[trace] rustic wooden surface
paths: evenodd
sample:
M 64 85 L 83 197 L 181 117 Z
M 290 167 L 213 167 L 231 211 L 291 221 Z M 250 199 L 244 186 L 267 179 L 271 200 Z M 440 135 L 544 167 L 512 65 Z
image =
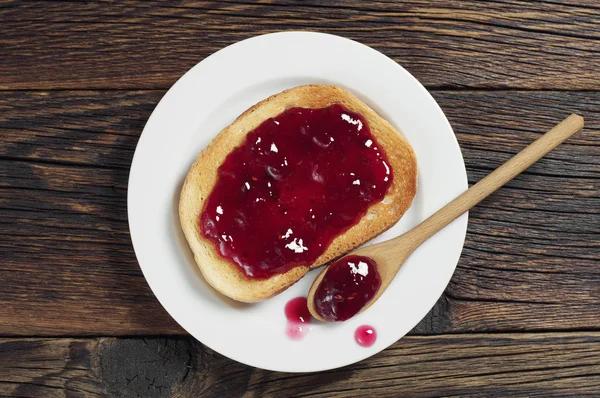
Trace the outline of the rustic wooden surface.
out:
M 483 334 L 406 337 L 378 355 L 353 366 L 315 374 L 294 374 L 273 372 L 250 368 L 230 360 L 188 338 L 119 339 L 115 338 L 22 338 L 0 339 L 0 369 L 2 376 L 1 386 L 6 395 L 24 397 L 100 396 L 141 397 L 279 397 L 283 396 L 341 398 L 354 395 L 382 397 L 399 396 L 496 396 L 500 394 L 515 396 L 563 397 L 576 391 L 578 395 L 596 395 L 600 386 L 600 332 L 580 332 L 576 333 L 528 333 L 493 335 Z
M 595 1 L 510 1 L 470 1 L 336 2 L 322 1 L 248 2 L 124 2 L 0 1 L 0 336 L 0 396 L 118 396 L 122 397 L 213 396 L 426 396 L 475 395 L 578 396 L 600 392 L 600 56 L 600 5 Z M 129 165 L 143 125 L 162 95 L 183 72 L 217 49 L 252 35 L 285 29 L 317 30 L 347 36 L 377 48 L 403 65 L 428 87 L 451 121 L 463 152 L 470 182 L 477 181 L 569 113 L 578 112 L 586 117 L 586 128 L 472 211 L 464 251 L 451 283 L 430 314 L 407 337 L 375 357 L 346 368 L 313 375 L 290 375 L 257 370 L 235 363 L 191 340 L 158 304 L 141 275 L 128 236 L 126 194 Z
M 433 5 L 423 0 L 395 1 L 309 1 L 259 2 L 230 0 L 222 2 L 200 1 L 161 2 L 157 1 L 115 2 L 108 5 L 98 1 L 67 5 L 63 2 L 49 1 L 26 2 L 17 0 L 3 2 L 0 13 L 2 23 L 0 89 L 121 88 L 167 88 L 186 70 L 211 53 L 225 46 L 257 34 L 283 30 L 318 30 L 355 39 L 382 51 L 402 64 L 426 85 L 432 87 L 487 87 L 550 89 L 599 89 L 600 83 L 597 74 L 600 15 L 597 0 L 536 2 L 507 0 L 491 2 L 442 0 Z

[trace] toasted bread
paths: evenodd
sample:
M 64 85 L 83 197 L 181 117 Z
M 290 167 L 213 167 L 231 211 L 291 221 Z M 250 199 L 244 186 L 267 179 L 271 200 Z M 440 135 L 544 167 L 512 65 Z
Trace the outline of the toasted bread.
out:
M 395 128 L 356 97 L 340 87 L 319 85 L 306 85 L 293 88 L 274 95 L 258 103 L 243 113 L 230 125 L 221 131 L 200 154 L 188 173 L 182 188 L 179 206 L 179 215 L 182 228 L 203 276 L 216 290 L 235 300 L 245 302 L 255 302 L 274 296 L 296 282 L 310 269 L 321 266 L 351 250 L 380 234 L 395 224 L 409 208 L 416 193 L 417 181 L 417 167 L 415 154 L 409 144 Z M 334 239 L 328 248 L 309 266 L 299 266 L 267 279 L 250 279 L 234 264 L 219 254 L 213 244 L 202 235 L 198 220 L 205 201 L 216 183 L 217 170 L 231 151 L 243 143 L 247 134 L 256 128 L 265 120 L 277 116 L 286 109 L 294 107 L 323 108 L 335 104 L 341 104 L 350 111 L 361 114 L 367 121 L 374 137 L 386 153 L 394 174 L 393 180 L 383 200 L 372 205 L 358 223 Z

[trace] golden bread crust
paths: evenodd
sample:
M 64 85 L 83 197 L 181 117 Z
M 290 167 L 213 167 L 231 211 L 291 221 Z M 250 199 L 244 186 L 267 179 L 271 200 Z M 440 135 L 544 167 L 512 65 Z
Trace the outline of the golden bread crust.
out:
M 366 120 L 376 141 L 385 151 L 393 171 L 393 181 L 383 201 L 373 204 L 359 222 L 334 240 L 324 253 L 311 265 L 310 269 L 323 265 L 375 237 L 394 225 L 408 209 L 416 193 L 417 181 L 417 166 L 415 154 L 407 142 L 397 130 L 352 94 L 337 86 L 306 85 L 293 88 L 274 95 L 258 103 L 243 113 L 230 125 L 221 131 L 199 155 L 186 177 L 181 193 L 179 207 L 180 223 L 201 272 L 210 285 L 223 294 L 235 300 L 245 302 L 255 302 L 274 296 L 296 282 L 308 271 L 309 267 L 296 267 L 283 274 L 277 275 L 265 280 L 249 279 L 232 263 L 218 254 L 213 244 L 202 236 L 199 226 L 198 219 L 206 199 L 216 183 L 218 167 L 222 164 L 229 153 L 244 142 L 246 135 L 260 125 L 264 120 L 277 116 L 286 109 L 294 107 L 323 108 L 335 104 L 341 104 L 349 110 L 362 115 Z

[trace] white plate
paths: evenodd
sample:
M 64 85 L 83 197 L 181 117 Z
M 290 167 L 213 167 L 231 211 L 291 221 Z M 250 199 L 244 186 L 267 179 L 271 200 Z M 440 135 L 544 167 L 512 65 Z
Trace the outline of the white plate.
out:
M 351 40 L 331 35 L 306 32 L 286 32 L 260 36 L 239 42 L 221 50 L 200 62 L 177 81 L 162 99 L 147 122 L 136 149 L 131 168 L 128 191 L 128 209 L 131 237 L 140 266 L 154 294 L 173 318 L 194 337 L 217 352 L 242 363 L 270 370 L 297 372 L 326 370 L 357 362 L 386 348 L 410 331 L 429 311 L 443 292 L 453 273 L 461 252 L 466 232 L 467 216 L 461 217 L 427 242 L 411 256 L 381 299 L 367 311 L 346 322 L 335 324 L 313 323 L 310 332 L 300 341 L 290 340 L 286 335 L 285 303 L 292 298 L 306 294 L 317 271 L 312 271 L 298 283 L 275 298 L 253 305 L 238 304 L 220 295 L 206 283 L 199 272 L 180 228 L 178 217 L 178 199 L 183 180 L 200 150 L 220 131 L 251 105 L 273 94 L 298 85 L 312 83 L 340 85 L 351 91 L 399 129 L 417 152 L 419 187 L 413 205 L 398 224 L 374 241 L 392 238 L 414 226 L 467 188 L 467 178 L 460 150 L 451 127 L 438 105 L 421 84 L 398 64 L 375 50 Z M 359 347 L 354 340 L 354 330 L 363 323 L 375 327 L 378 333 L 377 342 L 370 348 Z

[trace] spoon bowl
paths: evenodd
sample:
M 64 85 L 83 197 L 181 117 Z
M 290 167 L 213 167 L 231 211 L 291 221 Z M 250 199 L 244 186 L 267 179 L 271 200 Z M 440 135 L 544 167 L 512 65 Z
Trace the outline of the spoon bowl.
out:
M 381 284 L 374 297 L 363 306 L 359 313 L 364 311 L 377 301 L 392 281 L 401 266 L 418 246 L 413 246 L 415 243 L 410 234 L 406 233 L 399 237 L 383 242 L 358 249 L 348 254 L 367 257 L 375 262 L 381 280 Z M 317 290 L 326 274 L 329 269 L 330 264 L 322 269 L 313 282 L 309 291 L 307 302 L 308 308 L 314 318 L 321 321 L 327 322 L 317 310 L 315 302 L 315 297 Z M 397 268 L 392 264 L 398 264 Z

